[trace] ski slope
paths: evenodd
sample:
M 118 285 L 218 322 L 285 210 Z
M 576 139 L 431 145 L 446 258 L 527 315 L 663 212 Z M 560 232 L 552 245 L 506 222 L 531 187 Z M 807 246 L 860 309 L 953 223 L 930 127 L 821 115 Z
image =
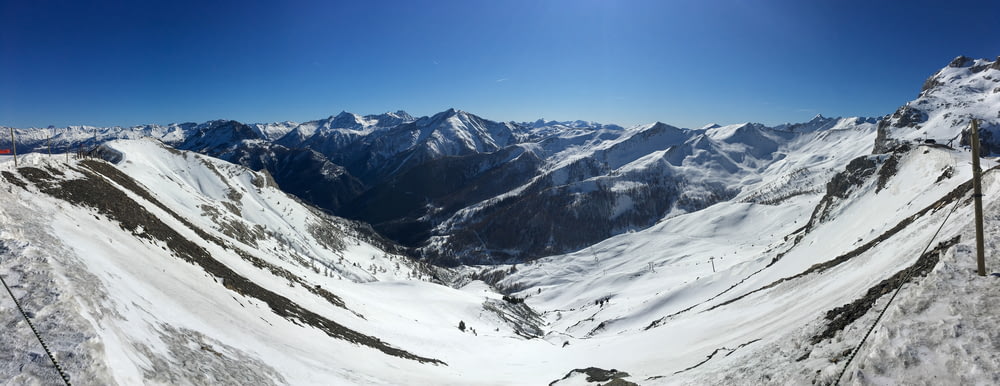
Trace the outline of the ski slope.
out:
M 831 360 L 842 360 L 841 351 L 860 339 L 857 325 L 850 336 L 811 345 L 808 337 L 824 326 L 823 314 L 863 295 L 867 289 L 914 262 L 950 209 L 950 205 L 920 217 L 890 237 L 841 264 L 827 270 L 766 287 L 859 248 L 957 188 L 972 175 L 967 153 L 922 147 L 905 155 L 898 172 L 886 188 L 875 194 L 875 181 L 854 192 L 856 197 L 838 208 L 835 219 L 818 225 L 806 234 L 801 231 L 821 195 L 802 195 L 776 206 L 730 202 L 718 204 L 698 213 L 675 217 L 643 231 L 617 236 L 575 253 L 547 258 L 522 266 L 502 283 L 518 289 L 532 307 L 544 311 L 551 324 L 546 340 L 571 342 L 564 350 L 588 352 L 586 365 L 624 370 L 646 383 L 764 383 L 797 384 L 829 381 L 840 369 Z M 958 250 L 967 251 L 973 240 L 970 229 L 971 207 L 967 193 L 934 243 L 962 235 Z M 988 173 L 984 186 L 988 198 L 999 192 L 998 173 Z M 953 177 L 934 183 L 937 172 L 948 166 L 966 166 Z M 716 357 L 695 369 L 685 371 L 719 349 L 730 356 Z M 968 272 L 975 266 L 972 260 L 959 261 L 965 268 L 950 267 L 946 270 Z M 794 246 L 784 237 L 804 235 Z M 813 355 L 804 362 L 793 362 L 807 352 Z M 609 299 L 604 305 L 594 304 L 597 299 Z
M 467 370 L 495 356 L 489 349 L 509 340 L 529 347 L 549 345 L 543 341 L 517 338 L 508 322 L 482 308 L 483 303 L 501 296 L 475 283 L 460 290 L 428 282 L 434 271 L 382 250 L 351 233 L 351 228 L 298 203 L 274 188 L 252 182 L 265 177 L 211 158 L 173 151 L 151 140 L 111 143 L 108 147 L 122 153 L 120 168 L 147 189 L 166 210 L 125 189 L 127 195 L 186 238 L 191 239 L 239 275 L 326 318 L 397 347 L 435 360 L 431 362 L 400 358 L 330 336 L 294 318 L 281 318 L 261 299 L 227 289 L 225 281 L 171 253 L 163 241 L 142 239 L 143 229 L 127 229 L 92 208 L 71 205 L 32 189 L 11 185 L 1 193 L 9 204 L 3 212 L 4 277 L 9 277 L 23 303 L 34 306 L 36 323 L 54 327 L 45 331 L 64 368 L 83 384 L 198 383 L 328 384 L 332 383 L 467 383 Z M 20 354 L 4 363 L 6 384 L 56 381 L 43 365 L 30 360 L 37 344 L 29 334 L 6 337 L 3 345 Z M 204 206 L 225 207 L 224 201 L 240 209 L 244 218 L 263 225 L 266 233 L 252 245 L 229 236 L 221 230 L 225 220 L 213 219 Z M 66 166 L 60 157 L 32 155 L 21 158 L 21 167 L 63 171 L 65 179 L 79 178 L 88 169 L 77 160 Z M 307 231 L 309 221 L 327 221 L 324 226 L 339 229 L 343 249 L 329 249 Z M 237 249 L 293 274 L 295 283 L 232 252 Z M 343 301 L 343 308 L 309 290 L 313 285 L 328 289 Z M 8 324 L 24 327 L 7 298 L 2 315 Z M 520 372 L 506 375 L 479 374 L 500 384 L 513 382 Z M 224 241 L 226 247 L 205 239 L 194 227 Z M 37 272 L 49 275 L 37 282 L 18 272 Z M 88 353 L 86 362 L 73 362 L 79 353 Z M 3 162 L 3 171 L 14 171 L 12 162 Z M 230 190 L 243 192 L 234 204 Z M 459 331 L 459 320 L 468 324 L 471 330 Z M 39 366 L 30 372 L 23 371 L 24 364 Z M 315 268 L 330 265 L 330 274 Z M 188 219 L 193 227 L 183 224 L 179 218 Z
M 493 288 L 476 279 L 454 289 L 428 280 L 457 273 L 416 266 L 355 236 L 349 224 L 313 211 L 259 180 L 267 177 L 211 158 L 171 150 L 152 140 L 115 142 L 107 146 L 122 155 L 117 167 L 146 188 L 161 207 L 124 187 L 126 194 L 171 227 L 197 243 L 238 274 L 332 321 L 434 362 L 401 358 L 327 335 L 313 327 L 278 315 L 265 301 L 227 288 L 224 281 L 172 254 L 163 242 L 142 238 L 143 229 L 128 229 L 94 209 L 58 200 L 30 184 L 0 190 L 9 204 L 3 212 L 4 273 L 32 312 L 68 374 L 103 384 L 168 383 L 359 384 L 531 384 L 556 381 L 575 368 L 595 367 L 625 371 L 639 384 L 716 383 L 759 378 L 760 382 L 799 383 L 830 380 L 839 370 L 835 362 L 860 335 L 867 317 L 835 339 L 810 344 L 810 338 L 825 326 L 824 313 L 861 296 L 867 289 L 913 262 L 952 206 L 929 211 L 881 242 L 830 269 L 770 285 L 858 248 L 952 192 L 971 176 L 967 166 L 942 181 L 933 181 L 941 169 L 969 165 L 967 152 L 921 146 L 901 154 L 897 171 L 878 193 L 878 173 L 874 173 L 831 209 L 828 219 L 803 232 L 823 194 L 801 194 L 774 205 L 727 201 L 697 213 L 670 218 L 649 229 L 618 236 L 581 251 L 517 266 L 500 284 L 520 288 L 515 294 L 539 313 L 540 338 L 527 339 L 517 334 L 516 323 L 491 310 L 506 304 Z M 965 234 L 945 260 L 968 255 L 970 204 L 963 198 L 935 242 Z M 31 154 L 20 165 L 49 171 L 53 178 L 72 180 L 90 170 L 85 162 Z M 53 372 L 28 354 L 6 362 L 11 384 L 53 381 Z M 275 231 L 250 242 L 225 234 L 226 221 L 247 221 Z M 324 221 L 339 229 L 344 249 L 328 248 L 307 230 L 310 221 Z M 292 283 L 233 252 L 236 248 L 295 274 L 302 281 Z M 38 351 L 29 331 L 7 336 L 3 343 L 24 354 Z M 344 302 L 341 308 L 307 289 L 318 284 Z M 4 321 L 25 330 L 8 300 L 4 300 Z M 996 173 L 990 172 L 984 185 L 989 198 L 1000 191 Z M 890 350 L 906 343 L 898 340 L 873 341 L 871 350 Z M 239 208 L 240 217 L 213 215 L 229 206 Z M 882 360 L 887 371 L 872 374 L 893 380 L 892 361 Z M 932 276 L 945 269 L 956 282 L 960 268 L 939 266 Z M 317 273 L 311 259 L 332 270 Z M 786 364 L 807 354 L 808 358 L 791 367 Z M 11 162 L 3 162 L 3 171 L 14 172 Z M 860 361 L 879 361 L 862 352 Z M 20 365 L 36 366 L 26 373 Z M 876 161 L 887 156 L 864 156 Z

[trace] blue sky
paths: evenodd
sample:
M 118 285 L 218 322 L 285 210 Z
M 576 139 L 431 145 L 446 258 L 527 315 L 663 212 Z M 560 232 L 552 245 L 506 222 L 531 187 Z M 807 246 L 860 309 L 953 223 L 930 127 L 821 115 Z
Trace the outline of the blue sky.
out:
M 916 96 L 924 80 L 959 54 L 985 59 L 1000 56 L 1000 2 L 804 0 L 704 0 L 614 1 L 607 0 L 451 1 L 58 1 L 0 1 L 0 125 L 30 127 L 86 124 L 102 126 L 234 119 L 246 122 L 307 121 L 346 111 L 367 114 L 403 109 L 414 115 L 428 115 L 454 107 L 494 120 L 579 119 L 630 125 L 658 121 L 685 127 L 753 121 L 769 124 L 804 121 L 819 113 L 828 116 L 883 116 Z

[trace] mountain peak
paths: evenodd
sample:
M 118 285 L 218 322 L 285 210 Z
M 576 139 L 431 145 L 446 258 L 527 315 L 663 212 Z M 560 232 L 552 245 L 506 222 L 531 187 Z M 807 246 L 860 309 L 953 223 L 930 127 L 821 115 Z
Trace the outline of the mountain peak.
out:
M 403 110 L 398 110 L 394 112 L 387 112 L 381 116 L 384 116 L 401 119 L 403 120 L 410 121 L 414 119 L 414 117 L 405 111 Z
M 378 128 L 387 128 L 415 121 L 415 118 L 403 110 L 398 110 L 395 112 L 387 112 L 382 114 L 365 116 L 364 119 L 368 125 L 372 125 Z
M 640 126 L 640 131 L 653 132 L 674 132 L 679 133 L 686 132 L 689 130 L 679 128 L 675 126 L 671 125 L 658 121 L 657 121 L 652 124 L 645 126 Z
M 436 114 L 431 118 L 436 119 L 444 119 L 452 117 L 457 117 L 461 119 L 466 118 L 473 115 L 465 111 L 459 109 L 453 108 L 448 109 Z
M 965 67 L 969 65 L 974 61 L 970 58 L 963 55 L 960 55 L 951 61 L 947 66 L 953 68 Z
M 353 127 L 364 126 L 365 123 L 363 118 L 356 114 L 343 111 L 336 116 L 330 118 L 331 127 L 336 128 L 348 128 Z
M 893 141 L 907 141 L 929 139 L 947 142 L 954 141 L 958 144 L 967 144 L 963 133 L 972 118 L 978 119 L 982 128 L 992 135 L 982 139 L 984 151 L 989 154 L 1000 153 L 1000 145 L 990 138 L 996 138 L 998 120 L 996 113 L 997 99 L 993 97 L 998 89 L 995 84 L 995 70 L 1000 70 L 999 62 L 986 59 L 975 59 L 965 56 L 959 56 L 926 80 L 917 99 L 903 104 L 894 112 L 883 117 L 879 124 L 880 136 L 876 143 L 876 153 L 885 151 L 893 146 Z

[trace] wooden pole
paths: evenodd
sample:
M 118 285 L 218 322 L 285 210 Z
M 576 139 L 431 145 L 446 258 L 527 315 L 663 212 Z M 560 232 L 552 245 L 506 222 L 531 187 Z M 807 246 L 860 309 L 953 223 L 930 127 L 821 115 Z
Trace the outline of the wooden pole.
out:
M 984 244 L 983 225 L 982 200 L 980 157 L 979 126 L 977 120 L 973 119 L 971 125 L 971 142 L 972 152 L 974 200 L 976 235 L 977 259 L 977 272 L 979 276 L 985 276 Z
M 16 145 L 13 127 L 11 127 L 10 130 L 11 140 L 11 144 L 14 157 L 14 163 L 16 169 L 18 167 L 17 156 Z

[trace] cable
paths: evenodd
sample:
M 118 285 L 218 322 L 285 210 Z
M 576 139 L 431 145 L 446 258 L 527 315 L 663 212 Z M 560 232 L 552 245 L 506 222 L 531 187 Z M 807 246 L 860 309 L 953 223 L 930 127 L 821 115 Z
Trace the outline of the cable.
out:
M 10 288 L 4 280 L 2 276 L 0 276 L 0 281 L 3 285 L 14 302 L 18 310 L 27 323 L 30 328 L 55 367 L 55 368 L 67 386 L 71 385 L 69 378 L 65 372 L 64 372 L 45 342 L 30 319 L 24 311 L 17 299 Z
M 876 318 L 867 332 L 857 346 L 853 349 L 851 354 L 837 378 L 835 384 L 839 385 L 842 378 L 846 372 L 854 358 L 860 350 L 860 349 L 874 330 L 880 320 L 889 308 L 891 304 L 901 290 L 904 284 L 909 281 L 912 274 L 917 269 L 913 269 L 906 273 L 905 277 L 900 283 L 889 299 L 886 305 Z M 957 198 L 955 203 L 942 222 L 923 250 L 918 256 L 918 259 L 925 254 L 947 222 L 953 212 L 957 209 L 958 205 L 962 200 Z

